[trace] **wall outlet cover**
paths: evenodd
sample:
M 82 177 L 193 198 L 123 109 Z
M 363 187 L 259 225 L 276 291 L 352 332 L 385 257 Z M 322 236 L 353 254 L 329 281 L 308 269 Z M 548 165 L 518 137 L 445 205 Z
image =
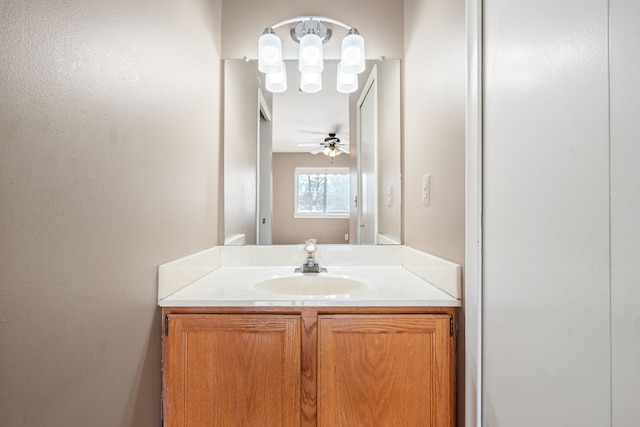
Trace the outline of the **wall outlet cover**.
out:
M 423 174 L 422 185 L 422 205 L 425 207 L 430 207 L 431 191 L 430 185 L 431 181 L 430 174 L 425 174 L 424 176 Z

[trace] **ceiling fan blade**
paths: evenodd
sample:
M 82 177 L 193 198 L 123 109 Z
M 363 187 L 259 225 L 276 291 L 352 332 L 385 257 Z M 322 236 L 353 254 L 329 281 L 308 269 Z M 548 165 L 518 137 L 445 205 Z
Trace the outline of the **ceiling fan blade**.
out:
M 320 146 L 310 151 L 311 154 L 317 154 L 323 151 L 325 147 L 324 146 Z
M 339 150 L 347 154 L 350 154 L 349 149 L 348 147 L 344 147 L 340 145 L 337 148 L 341 149 Z
M 298 147 L 316 147 L 319 145 L 321 145 L 321 143 L 315 142 L 302 142 L 295 145 Z

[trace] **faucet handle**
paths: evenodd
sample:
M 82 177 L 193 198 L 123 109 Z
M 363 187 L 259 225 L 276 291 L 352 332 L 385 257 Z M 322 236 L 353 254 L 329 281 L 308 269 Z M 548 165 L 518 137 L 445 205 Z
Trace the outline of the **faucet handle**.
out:
M 309 239 L 305 241 L 305 245 L 304 249 L 307 254 L 309 258 L 313 257 L 317 249 L 316 243 L 316 239 Z

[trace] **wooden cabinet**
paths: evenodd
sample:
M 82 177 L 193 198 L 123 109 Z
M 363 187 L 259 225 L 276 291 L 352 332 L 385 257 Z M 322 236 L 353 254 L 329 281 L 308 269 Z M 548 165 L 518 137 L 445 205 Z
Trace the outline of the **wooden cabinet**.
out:
M 455 332 L 453 326 L 455 308 L 418 308 L 290 308 L 267 309 L 253 308 L 164 308 L 163 367 L 163 413 L 165 426 L 367 426 L 414 426 L 455 427 Z
M 170 316 L 169 335 L 165 341 L 163 362 L 164 426 L 298 426 L 300 410 L 300 317 L 293 315 L 215 315 L 176 314 Z
M 318 367 L 318 426 L 453 426 L 452 378 L 450 324 L 449 315 L 338 315 L 320 317 L 318 323 L 319 338 Z

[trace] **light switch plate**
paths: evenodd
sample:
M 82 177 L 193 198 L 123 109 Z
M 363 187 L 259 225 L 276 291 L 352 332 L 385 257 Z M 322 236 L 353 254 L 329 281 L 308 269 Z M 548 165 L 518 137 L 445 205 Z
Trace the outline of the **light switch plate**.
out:
M 426 174 L 423 176 L 422 183 L 422 203 L 424 207 L 429 207 L 430 205 L 431 193 L 431 189 L 430 185 L 431 181 L 430 174 Z

